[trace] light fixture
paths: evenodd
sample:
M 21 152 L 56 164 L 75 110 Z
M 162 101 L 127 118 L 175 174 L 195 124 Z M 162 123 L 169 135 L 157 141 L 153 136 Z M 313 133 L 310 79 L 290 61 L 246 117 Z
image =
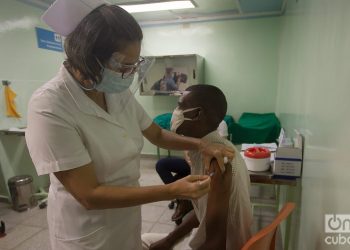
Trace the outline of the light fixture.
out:
M 150 3 L 136 4 L 131 4 L 119 5 L 120 7 L 124 9 L 130 13 L 145 12 L 160 11 L 165 10 L 186 9 L 191 8 L 195 8 L 195 7 L 194 3 L 190 0 L 180 0 L 182 1 L 177 1 L 157 2 Z

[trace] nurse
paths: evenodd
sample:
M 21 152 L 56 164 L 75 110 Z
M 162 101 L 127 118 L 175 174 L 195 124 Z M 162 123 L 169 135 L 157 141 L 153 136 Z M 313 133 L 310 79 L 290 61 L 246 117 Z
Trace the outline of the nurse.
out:
M 181 150 L 200 150 L 207 165 L 214 156 L 223 165 L 223 157 L 233 158 L 234 154 L 231 149 L 195 138 L 183 137 L 161 129 L 155 125 L 135 98 L 129 86 L 133 82 L 135 74 L 143 64 L 144 59 L 140 57 L 140 49 L 143 36 L 140 27 L 131 15 L 117 6 L 107 5 L 95 0 L 57 0 L 44 14 L 43 19 L 54 31 L 66 37 L 65 43 L 66 59 L 56 76 L 37 90 L 33 95 L 29 103 L 26 139 L 30 154 L 39 175 L 49 174 L 51 182 L 48 199 L 48 221 L 52 250 L 115 249 L 124 250 L 141 249 L 141 204 L 178 198 L 197 199 L 209 191 L 210 180 L 209 176 L 190 176 L 167 185 L 140 187 L 138 180 L 140 176 L 140 153 L 143 146 L 143 136 L 152 143 L 163 148 Z

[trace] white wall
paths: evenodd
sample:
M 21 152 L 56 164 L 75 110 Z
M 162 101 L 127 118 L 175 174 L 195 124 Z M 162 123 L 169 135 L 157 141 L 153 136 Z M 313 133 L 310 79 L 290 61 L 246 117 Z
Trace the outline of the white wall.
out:
M 273 18 L 226 21 L 192 24 L 188 26 L 177 25 L 145 28 L 144 51 L 149 54 L 160 55 L 167 54 L 198 53 L 206 58 L 206 83 L 215 84 L 224 90 L 229 100 L 229 112 L 237 118 L 242 111 L 261 112 L 269 112 L 275 109 L 280 115 L 282 123 L 290 134 L 296 128 L 306 135 L 305 161 L 302 182 L 302 202 L 298 210 L 301 217 L 299 240 L 291 249 L 342 249 L 335 246 L 327 246 L 324 242 L 324 213 L 350 213 L 350 202 L 347 198 L 350 187 L 349 179 L 350 175 L 348 159 L 350 134 L 349 130 L 350 84 L 350 0 L 289 0 L 288 8 L 285 16 L 281 18 Z M 41 26 L 39 19 L 42 11 L 12 0 L 2 0 L 0 4 L 0 78 L 13 80 L 12 88 L 19 94 L 18 99 L 20 112 L 25 116 L 27 100 L 33 90 L 54 75 L 63 59 L 63 54 L 37 49 L 34 26 Z M 167 97 L 136 97 L 152 116 L 169 111 L 176 105 L 176 99 Z M 6 138 L 10 141 L 7 149 L 16 171 L 27 171 L 31 163 L 30 159 L 20 155 L 26 150 L 21 139 Z M 25 124 L 25 119 L 18 121 L 9 120 L 0 113 L 0 126 L 17 125 Z M 8 21 L 20 20 L 24 17 L 28 17 L 25 22 L 13 29 L 9 29 Z M 144 153 L 155 153 L 155 149 L 147 144 Z
M 3 100 L 3 94 L 1 95 L 0 108 L 0 129 L 5 129 L 14 126 L 20 127 L 26 125 L 27 103 L 33 91 L 49 79 L 54 76 L 59 66 L 63 59 L 63 53 L 40 49 L 37 46 L 35 27 L 44 27 L 40 19 L 42 11 L 36 8 L 31 7 L 18 1 L 10 0 L 2 0 L 0 6 L 0 80 L 10 80 L 12 89 L 17 93 L 16 102 L 18 112 L 22 115 L 21 119 L 8 118 L 5 114 L 5 104 Z M 0 90 L 3 93 L 3 87 L 1 83 Z
M 0 129 L 6 129 L 12 127 L 21 127 L 26 125 L 27 103 L 33 91 L 49 79 L 54 76 L 59 66 L 63 59 L 63 54 L 56 52 L 37 48 L 37 42 L 36 38 L 35 27 L 43 27 L 40 18 L 42 11 L 14 0 L 1 0 L 0 7 L 0 80 L 11 80 L 10 87 L 16 92 L 17 96 L 15 100 L 18 112 L 22 115 L 22 119 L 11 118 L 7 117 L 5 111 L 4 90 L 2 84 L 0 84 Z M 0 156 L 3 167 L 9 175 L 28 174 L 32 175 L 36 186 L 45 186 L 49 183 L 47 176 L 38 178 L 28 152 L 24 137 L 0 135 Z M 0 194 L 5 194 L 4 190 L 7 183 L 2 181 L 2 176 L 0 176 Z
M 143 28 L 144 34 L 143 50 L 146 55 L 189 54 L 197 53 L 205 58 L 205 83 L 218 85 L 225 93 L 229 102 L 228 113 L 237 118 L 243 112 L 273 112 L 275 108 L 277 77 L 277 52 L 279 28 L 279 18 L 265 18 L 263 19 L 235 20 L 211 22 L 182 25 L 169 25 Z M 2 0 L 0 4 L 0 80 L 12 80 L 11 88 L 17 93 L 16 102 L 18 110 L 22 115 L 21 119 L 8 118 L 5 114 L 4 102 L 0 94 L 0 128 L 19 127 L 26 125 L 26 117 L 27 103 L 33 91 L 49 79 L 55 75 L 64 58 L 64 54 L 48 50 L 38 49 L 35 31 L 36 26 L 45 27 L 39 18 L 44 11 L 13 0 Z M 24 143 L 24 138 L 10 137 L 1 137 L 5 144 L 6 149 L 0 152 L 0 157 L 12 156 L 4 162 L 8 162 L 6 168 L 13 167 L 13 174 L 28 173 L 34 176 L 36 175 Z M 141 96 L 137 94 L 137 98 L 151 117 L 173 110 L 177 102 L 177 97 L 161 97 Z M 146 141 L 143 153 L 150 154 L 156 154 L 156 148 Z M 1 84 L 0 91 L 4 91 Z
M 268 18 L 218 21 L 179 25 L 168 25 L 144 28 L 143 53 L 150 55 L 186 54 L 198 54 L 205 58 L 205 83 L 218 86 L 225 93 L 228 103 L 228 113 L 238 120 L 242 112 L 274 112 L 275 108 L 277 88 L 277 71 L 278 47 L 280 27 L 280 17 Z M 151 96 L 137 96 L 138 99 L 152 117 L 165 112 L 172 112 L 177 102 L 177 97 Z M 155 153 L 155 147 L 146 142 L 143 153 Z
M 277 103 L 276 107 L 283 124 L 291 135 L 294 129 L 299 129 L 306 137 L 306 143 L 303 176 L 302 181 L 302 199 L 299 209 L 301 215 L 300 219 L 299 244 L 291 248 L 300 250 L 321 249 L 350 249 L 349 243 L 346 247 L 330 246 L 324 243 L 326 235 L 324 229 L 324 215 L 337 213 L 344 214 L 350 214 L 350 202 L 348 198 L 348 193 L 350 189 L 349 149 L 350 133 L 350 118 L 349 114 L 350 100 L 349 96 L 350 92 L 350 1 L 344 0 L 290 0 L 288 6 L 286 15 L 282 18 L 280 47 Z

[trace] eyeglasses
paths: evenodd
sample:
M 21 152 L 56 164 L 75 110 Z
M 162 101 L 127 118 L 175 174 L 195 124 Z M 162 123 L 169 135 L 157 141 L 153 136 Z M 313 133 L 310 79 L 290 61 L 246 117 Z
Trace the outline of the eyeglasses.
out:
M 109 63 L 109 64 L 112 68 L 112 70 L 122 73 L 122 78 L 125 79 L 129 77 L 135 73 L 145 61 L 145 58 L 141 56 L 136 63 L 132 64 L 124 64 L 117 61 L 116 59 L 112 58 L 111 59 Z

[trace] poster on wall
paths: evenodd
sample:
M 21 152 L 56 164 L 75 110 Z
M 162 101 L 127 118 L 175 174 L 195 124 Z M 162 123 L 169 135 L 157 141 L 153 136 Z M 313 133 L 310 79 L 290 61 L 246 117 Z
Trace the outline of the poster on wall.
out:
M 155 62 L 152 67 L 148 72 L 146 76 L 142 82 L 140 88 L 140 95 L 161 95 L 174 96 L 181 95 L 186 88 L 194 84 L 197 84 L 198 82 L 196 71 L 197 70 L 196 59 L 196 55 L 186 55 L 182 56 L 181 55 L 177 56 L 167 56 L 155 57 Z
M 36 27 L 36 32 L 38 47 L 39 48 L 56 51 L 61 52 L 63 51 L 62 38 L 60 35 L 54 32 L 42 28 Z

